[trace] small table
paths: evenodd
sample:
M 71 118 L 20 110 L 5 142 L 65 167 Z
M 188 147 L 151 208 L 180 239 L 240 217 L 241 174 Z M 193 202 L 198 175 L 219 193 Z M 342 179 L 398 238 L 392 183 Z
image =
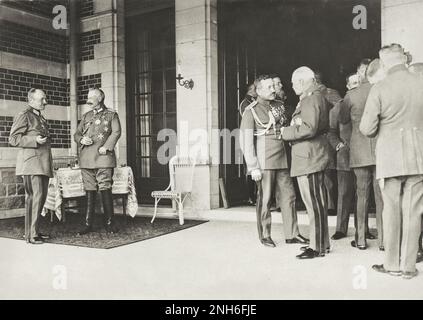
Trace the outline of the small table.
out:
M 59 220 L 65 221 L 64 200 L 72 200 L 81 201 L 82 198 L 85 199 L 86 193 L 83 184 L 81 169 L 77 168 L 62 168 L 55 171 L 52 179 L 50 177 L 47 198 L 42 213 L 44 217 L 48 211 L 54 211 Z M 112 195 L 122 197 L 124 214 L 128 213 L 131 217 L 135 217 L 138 209 L 138 202 L 137 200 L 133 172 L 131 168 L 127 166 L 114 168 Z

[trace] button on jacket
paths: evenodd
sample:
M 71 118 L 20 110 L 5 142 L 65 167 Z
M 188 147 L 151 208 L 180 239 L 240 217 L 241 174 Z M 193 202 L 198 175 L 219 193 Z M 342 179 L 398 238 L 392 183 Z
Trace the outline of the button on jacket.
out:
M 90 111 L 83 115 L 76 132 L 74 135 L 74 139 L 80 149 L 79 159 L 80 167 L 85 169 L 108 168 L 112 168 L 116 167 L 116 158 L 114 148 L 121 134 L 121 127 L 118 115 L 115 111 L 103 107 L 100 112 Z M 93 144 L 89 146 L 83 145 L 80 142 L 83 136 L 87 136 L 93 140 Z M 98 151 L 101 146 L 107 149 L 107 153 L 105 155 L 101 155 Z
M 282 134 L 283 139 L 292 143 L 292 153 L 291 176 L 300 176 L 325 170 L 329 163 L 329 144 L 326 135 L 329 129 L 329 103 L 320 91 L 317 86 L 314 85 L 303 94 L 297 107 L 292 116 L 291 126 L 284 128 Z
M 10 146 L 22 148 L 18 152 L 17 156 L 16 171 L 16 175 L 44 175 L 49 177 L 53 176 L 51 148 L 51 141 L 48 128 L 47 121 L 39 112 L 31 107 L 28 107 L 27 109 L 21 112 L 15 117 L 11 130 L 9 138 L 9 142 Z M 36 137 L 39 136 L 47 137 L 47 141 L 45 144 L 41 145 L 36 142 Z

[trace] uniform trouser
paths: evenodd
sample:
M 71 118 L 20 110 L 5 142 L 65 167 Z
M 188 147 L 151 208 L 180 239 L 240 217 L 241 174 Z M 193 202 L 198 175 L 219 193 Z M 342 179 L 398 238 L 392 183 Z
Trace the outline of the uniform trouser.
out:
M 262 179 L 257 182 L 257 199 L 256 208 L 258 233 L 260 240 L 271 237 L 271 213 L 270 209 L 272 198 L 273 190 L 275 191 L 277 206 L 281 207 L 285 239 L 291 239 L 297 236 L 299 233 L 297 221 L 297 215 L 295 207 L 295 202 L 296 198 L 292 179 L 290 176 L 288 169 L 279 169 L 275 170 L 262 170 Z
M 367 166 L 365 167 L 353 168 L 356 179 L 357 202 L 356 215 L 356 229 L 355 238 L 357 245 L 366 245 L 366 234 L 368 231 L 368 209 L 371 186 L 373 181 L 373 186 L 376 209 L 376 221 L 378 233 L 378 240 L 379 246 L 383 246 L 383 238 L 382 215 L 383 204 L 379 186 L 377 182 L 375 173 L 376 169 L 376 166 Z
M 337 174 L 338 188 L 337 213 L 337 222 L 336 231 L 342 233 L 346 235 L 348 230 L 348 226 L 351 209 L 355 196 L 354 187 L 354 175 L 352 171 L 337 170 Z
M 25 203 L 26 214 L 25 215 L 25 237 L 27 241 L 37 237 L 39 232 L 38 227 L 38 219 L 41 213 L 46 200 L 48 189 L 49 177 L 42 175 L 24 175 L 23 177 L 25 192 L 26 192 Z
M 297 177 L 300 192 L 309 217 L 309 225 L 310 248 L 320 253 L 325 253 L 326 249 L 330 247 L 328 226 L 327 205 L 327 194 L 324 179 L 324 171 L 314 173 Z
M 254 180 L 251 179 L 251 175 L 248 175 L 247 177 L 247 181 L 248 191 L 249 201 L 256 202 L 257 194 L 257 186 Z
M 91 169 L 81 168 L 82 179 L 83 181 L 85 191 L 95 191 L 100 190 L 98 191 L 110 190 L 112 187 L 113 181 L 112 179 L 114 170 L 111 168 L 105 168 Z
M 336 170 L 332 169 L 327 169 L 323 172 L 325 173 L 325 177 L 324 181 L 327 193 L 328 205 L 328 209 L 335 209 L 335 199 L 334 194 L 335 196 L 334 188 L 335 184 L 333 180 L 334 178 L 334 174 Z
M 395 271 L 406 271 L 411 272 L 415 271 L 416 257 L 417 257 L 419 236 L 421 232 L 421 220 L 423 213 L 423 175 L 415 175 L 413 176 L 405 176 L 382 179 L 379 182 L 384 203 L 383 214 L 383 226 L 385 233 L 385 237 L 384 241 L 385 247 L 385 253 L 384 266 L 386 270 Z

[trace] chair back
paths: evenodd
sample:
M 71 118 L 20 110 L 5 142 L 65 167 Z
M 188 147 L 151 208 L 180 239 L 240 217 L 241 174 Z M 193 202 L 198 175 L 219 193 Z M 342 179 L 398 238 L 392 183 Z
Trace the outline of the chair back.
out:
M 57 177 L 59 185 L 60 190 L 63 198 L 68 198 L 81 197 L 87 195 L 84 189 L 82 177 L 81 170 L 75 170 L 68 168 L 62 168 L 57 170 Z
M 178 192 L 192 192 L 192 188 L 195 168 L 197 159 L 196 157 L 186 156 L 175 156 L 170 159 L 169 165 L 169 169 L 171 190 Z

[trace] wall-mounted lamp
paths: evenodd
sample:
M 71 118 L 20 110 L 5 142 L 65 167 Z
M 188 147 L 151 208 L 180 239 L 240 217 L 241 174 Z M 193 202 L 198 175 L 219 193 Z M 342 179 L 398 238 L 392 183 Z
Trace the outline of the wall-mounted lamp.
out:
M 192 90 L 192 89 L 194 85 L 194 81 L 192 79 L 183 81 L 181 80 L 185 79 L 181 76 L 180 72 L 176 78 L 176 80 L 178 80 L 179 85 Z

